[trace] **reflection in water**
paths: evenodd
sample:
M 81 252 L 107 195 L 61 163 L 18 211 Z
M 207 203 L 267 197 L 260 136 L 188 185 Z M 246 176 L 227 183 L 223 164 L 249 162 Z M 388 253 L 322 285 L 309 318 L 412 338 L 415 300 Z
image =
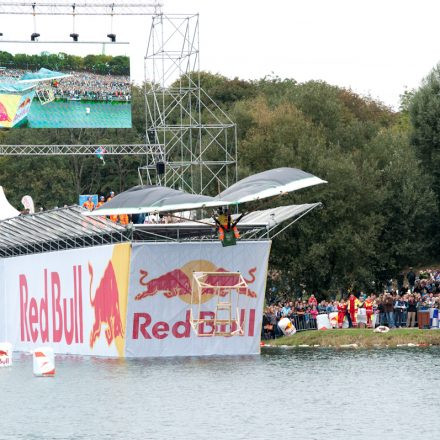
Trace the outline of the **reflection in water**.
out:
M 291 438 L 310 439 L 383 438 L 404 439 L 425 438 L 433 429 L 429 421 L 436 421 L 440 405 L 432 390 L 437 390 L 440 382 L 435 370 L 440 363 L 440 348 L 354 350 L 312 349 L 265 349 L 261 356 L 145 359 L 115 359 L 74 356 L 56 356 L 56 378 L 35 378 L 32 374 L 32 359 L 30 355 L 16 354 L 12 368 L 0 368 L 0 388 L 3 397 L 2 418 L 4 428 L 0 433 L 0 439 L 116 439 L 135 438 L 212 439 Z

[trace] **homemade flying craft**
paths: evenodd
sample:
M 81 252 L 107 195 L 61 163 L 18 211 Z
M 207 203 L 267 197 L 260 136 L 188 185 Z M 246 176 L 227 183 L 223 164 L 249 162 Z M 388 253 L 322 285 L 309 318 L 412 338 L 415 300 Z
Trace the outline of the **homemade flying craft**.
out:
M 250 176 L 239 181 L 215 197 L 192 194 L 166 187 L 147 185 L 136 186 L 119 194 L 99 208 L 90 212 L 84 212 L 84 216 L 112 216 L 124 214 L 140 214 L 145 213 L 151 215 L 157 214 L 170 216 L 182 220 L 178 213 L 209 208 L 218 208 L 217 213 L 213 214 L 214 223 L 208 219 L 196 222 L 201 226 L 217 227 L 220 238 L 224 246 L 234 244 L 239 235 L 235 228 L 240 221 L 250 215 L 231 215 L 232 209 L 247 203 L 287 194 L 300 189 L 324 183 L 325 181 L 311 174 L 298 169 L 285 167 L 266 171 Z M 295 204 L 290 208 L 297 208 Z M 298 210 L 292 209 L 292 213 Z

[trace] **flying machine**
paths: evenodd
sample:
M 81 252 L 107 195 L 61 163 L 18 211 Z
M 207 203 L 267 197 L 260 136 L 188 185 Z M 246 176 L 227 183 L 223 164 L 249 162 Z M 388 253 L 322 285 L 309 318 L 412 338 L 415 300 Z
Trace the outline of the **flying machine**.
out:
M 162 228 L 170 228 L 178 222 L 197 224 L 201 230 L 205 227 L 216 228 L 219 238 L 224 246 L 234 245 L 240 237 L 237 226 L 242 221 L 250 217 L 255 212 L 238 213 L 240 207 L 249 203 L 270 198 L 279 197 L 297 190 L 327 182 L 311 174 L 295 168 L 284 167 L 266 171 L 244 178 L 214 197 L 204 195 L 190 194 L 186 192 L 166 187 L 150 185 L 139 185 L 119 194 L 96 210 L 82 213 L 86 216 L 114 216 L 124 214 L 157 216 L 174 219 L 168 225 L 160 224 Z M 284 220 L 288 219 L 290 214 L 299 215 L 321 204 L 317 203 L 310 205 L 293 205 L 281 207 L 284 211 Z M 215 209 L 211 217 L 199 220 L 194 215 L 190 219 L 185 213 L 211 209 Z M 271 218 L 275 215 L 273 210 L 258 211 L 258 215 L 265 218 L 270 223 Z M 286 216 L 286 208 L 290 209 Z

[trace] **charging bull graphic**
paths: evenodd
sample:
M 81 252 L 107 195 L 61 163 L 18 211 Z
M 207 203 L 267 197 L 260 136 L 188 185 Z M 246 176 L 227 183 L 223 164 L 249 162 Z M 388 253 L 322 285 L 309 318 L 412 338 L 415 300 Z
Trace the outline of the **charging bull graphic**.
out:
M 106 323 L 105 337 L 109 346 L 117 336 L 124 337 L 124 331 L 122 323 L 119 302 L 119 294 L 114 270 L 111 260 L 107 266 L 98 288 L 96 290 L 94 299 L 92 299 L 93 268 L 90 263 L 88 265 L 90 277 L 90 302 L 95 311 L 95 318 L 90 337 L 90 347 L 93 348 L 96 340 L 100 335 L 102 325 Z
M 177 297 L 187 303 L 191 303 L 192 281 L 192 275 L 194 271 L 203 272 L 216 272 L 220 275 L 212 274 L 207 275 L 204 282 L 213 286 L 219 286 L 223 285 L 228 286 L 238 283 L 238 277 L 233 275 L 227 276 L 220 274 L 230 271 L 221 267 L 217 267 L 214 263 L 206 260 L 194 260 L 189 262 L 180 268 L 175 269 L 148 281 L 147 282 L 148 272 L 144 270 L 140 270 L 140 275 L 139 284 L 145 289 L 134 297 L 138 301 L 144 298 L 154 296 L 161 293 L 167 298 Z M 208 301 L 214 293 L 213 288 L 206 288 L 202 290 L 203 302 Z M 252 284 L 255 280 L 255 273 L 257 269 L 255 267 L 248 270 L 249 279 L 244 278 L 247 284 Z M 256 298 L 257 294 L 252 290 L 244 288 L 238 288 L 239 293 L 251 297 Z M 220 290 L 220 295 L 227 293 Z
M 11 122 L 11 118 L 9 117 L 8 112 L 5 106 L 0 102 L 0 121 L 5 122 Z
M 119 356 L 124 356 L 126 315 L 128 280 L 128 273 L 130 257 L 130 244 L 119 244 L 114 246 L 112 257 L 108 263 L 101 278 L 98 286 L 95 290 L 94 296 L 92 297 L 93 288 L 94 272 L 92 264 L 88 264 L 90 279 L 90 303 L 94 310 L 94 322 L 90 334 L 90 347 L 93 348 L 97 340 L 100 336 L 102 326 L 105 325 L 105 338 L 109 347 L 114 340 Z

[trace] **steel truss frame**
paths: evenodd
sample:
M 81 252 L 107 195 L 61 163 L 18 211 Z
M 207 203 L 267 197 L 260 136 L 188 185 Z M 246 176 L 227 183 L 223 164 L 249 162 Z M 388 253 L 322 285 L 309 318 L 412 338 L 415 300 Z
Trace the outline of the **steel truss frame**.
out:
M 110 15 L 152 15 L 160 12 L 162 6 L 159 2 L 143 3 L 130 3 L 104 2 L 90 2 L 85 1 L 79 2 L 49 2 L 27 1 L 0 1 L 0 14 L 11 15 L 82 15 Z
M 140 180 L 146 172 L 147 183 L 179 188 L 192 193 L 219 193 L 237 180 L 237 136 L 236 125 L 230 118 L 214 101 L 201 86 L 199 52 L 199 14 L 185 16 L 159 14 L 153 16 L 145 59 L 146 139 L 160 146 L 147 155 L 147 164 L 139 169 Z M 163 174 L 159 169 L 157 163 L 162 163 L 166 166 Z
M 99 153 L 98 148 L 104 148 L 104 155 L 148 155 L 159 146 L 153 145 L 141 144 L 97 145 L 0 145 L 0 155 L 6 156 L 41 155 L 93 155 Z

